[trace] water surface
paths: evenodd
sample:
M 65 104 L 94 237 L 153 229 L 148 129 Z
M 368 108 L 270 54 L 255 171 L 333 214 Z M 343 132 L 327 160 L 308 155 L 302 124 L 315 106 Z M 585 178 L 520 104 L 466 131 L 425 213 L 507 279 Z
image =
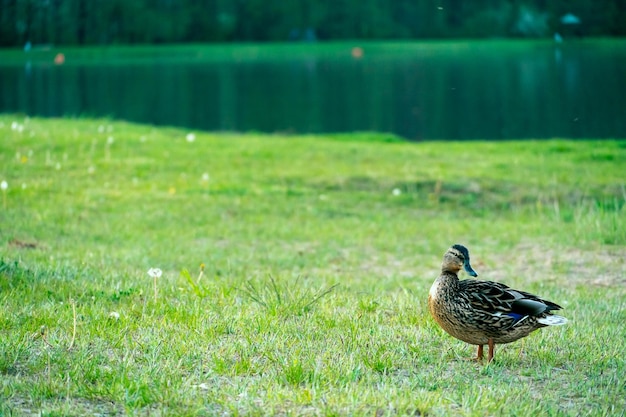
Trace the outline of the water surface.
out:
M 430 43 L 423 46 L 402 44 L 363 44 L 360 58 L 353 45 L 333 46 L 335 53 L 302 53 L 291 55 L 292 45 L 282 53 L 277 46 L 276 58 L 229 54 L 219 58 L 211 57 L 211 48 L 198 47 L 199 53 L 171 56 L 171 52 L 154 52 L 141 59 L 115 58 L 109 54 L 86 61 L 73 62 L 70 52 L 62 65 L 26 59 L 21 65 L 0 65 L 0 112 L 18 112 L 40 116 L 103 116 L 159 125 L 171 125 L 200 130 L 305 133 L 368 131 L 391 132 L 412 140 L 450 139 L 591 138 L 626 138 L 626 42 L 582 41 L 559 44 L 544 41 L 535 43 L 501 42 Z

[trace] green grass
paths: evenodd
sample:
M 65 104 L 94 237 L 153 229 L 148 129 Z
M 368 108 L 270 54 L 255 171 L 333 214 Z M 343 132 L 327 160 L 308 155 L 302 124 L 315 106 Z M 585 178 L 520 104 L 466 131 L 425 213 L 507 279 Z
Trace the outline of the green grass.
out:
M 445 143 L 406 143 L 385 135 L 369 134 L 306 137 L 196 133 L 194 142 L 186 141 L 187 131 L 102 120 L 29 119 L 3 114 L 0 119 L 0 180 L 8 181 L 0 205 L 0 415 L 430 415 L 577 415 L 617 415 L 626 407 L 625 287 L 626 219 L 626 141 L 550 141 Z M 541 330 L 520 342 L 497 347 L 496 360 L 488 366 L 466 362 L 475 349 L 443 333 L 429 316 L 425 300 L 446 248 L 457 242 L 467 245 L 480 278 L 499 280 L 563 304 L 568 326 Z M 156 297 L 147 269 L 162 268 Z

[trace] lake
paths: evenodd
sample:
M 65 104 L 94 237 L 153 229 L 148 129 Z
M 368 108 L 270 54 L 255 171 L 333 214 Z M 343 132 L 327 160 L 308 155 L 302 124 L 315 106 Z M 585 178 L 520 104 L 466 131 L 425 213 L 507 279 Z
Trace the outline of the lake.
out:
M 446 140 L 552 138 L 626 138 L 626 40 L 567 40 L 560 44 L 549 41 L 496 41 L 401 43 L 365 43 L 163 47 L 147 48 L 104 48 L 100 50 L 59 49 L 45 52 L 19 52 L 20 57 L 0 64 L 0 112 L 19 112 L 34 116 L 101 116 L 145 123 L 185 127 L 192 130 L 276 132 L 290 134 L 363 131 L 391 132 L 411 140 Z M 63 52 L 63 62 L 54 63 L 53 57 Z

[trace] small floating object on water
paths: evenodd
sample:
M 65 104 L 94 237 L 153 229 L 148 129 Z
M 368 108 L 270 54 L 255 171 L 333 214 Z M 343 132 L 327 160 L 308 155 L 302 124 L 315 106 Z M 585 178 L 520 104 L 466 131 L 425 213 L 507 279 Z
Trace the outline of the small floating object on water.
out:
M 360 47 L 353 47 L 351 51 L 352 58 L 359 59 L 363 57 L 363 49 Z
M 65 62 L 65 58 L 63 53 L 57 53 L 54 59 L 54 63 L 57 65 L 61 65 Z

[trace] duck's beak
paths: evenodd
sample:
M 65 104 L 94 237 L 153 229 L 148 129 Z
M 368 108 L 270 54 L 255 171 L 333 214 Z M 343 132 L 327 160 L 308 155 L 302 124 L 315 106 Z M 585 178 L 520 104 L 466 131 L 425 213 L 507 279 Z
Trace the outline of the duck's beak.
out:
M 477 277 L 478 275 L 473 269 L 470 264 L 468 259 L 464 263 L 464 268 L 467 273 L 471 276 L 473 277 Z

